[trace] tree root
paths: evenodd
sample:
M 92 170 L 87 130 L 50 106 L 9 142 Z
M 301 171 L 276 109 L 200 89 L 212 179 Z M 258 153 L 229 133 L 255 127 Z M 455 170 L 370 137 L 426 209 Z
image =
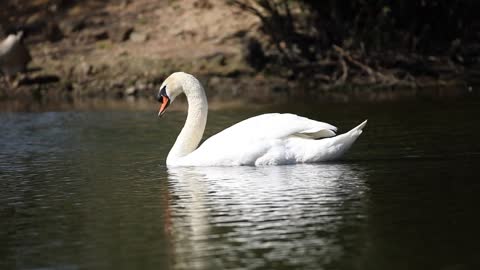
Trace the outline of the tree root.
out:
M 335 81 L 335 84 L 338 85 L 344 84 L 346 82 L 348 75 L 348 67 L 342 55 L 341 57 L 340 55 L 339 60 L 339 64 L 341 68 L 342 72 L 341 76 Z
M 367 65 L 355 59 L 346 51 L 342 48 L 336 45 L 333 45 L 333 49 L 338 55 L 339 59 L 344 62 L 346 62 L 342 60 L 345 59 L 352 65 L 358 68 L 368 75 L 370 83 L 375 83 L 379 82 L 385 84 L 393 84 L 399 81 L 393 75 L 387 76 L 380 72 L 375 70 Z M 341 62 L 342 70 L 346 69 Z

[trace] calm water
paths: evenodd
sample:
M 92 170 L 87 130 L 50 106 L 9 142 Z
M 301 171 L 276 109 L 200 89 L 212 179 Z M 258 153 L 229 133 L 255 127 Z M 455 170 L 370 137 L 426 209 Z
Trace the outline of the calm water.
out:
M 476 101 L 437 101 L 362 105 L 298 106 L 252 110 L 217 111 L 210 114 L 207 136 L 247 117 L 269 111 L 293 112 L 332 123 L 344 131 L 368 118 L 369 122 L 364 133 L 343 161 L 328 164 L 267 167 L 201 168 L 167 169 L 164 164 L 167 153 L 183 123 L 186 114 L 172 111 L 160 120 L 155 117 L 155 103 L 150 111 L 120 111 L 17 113 L 0 113 L 0 269 L 403 269 L 480 269 L 480 161 L 480 103 Z

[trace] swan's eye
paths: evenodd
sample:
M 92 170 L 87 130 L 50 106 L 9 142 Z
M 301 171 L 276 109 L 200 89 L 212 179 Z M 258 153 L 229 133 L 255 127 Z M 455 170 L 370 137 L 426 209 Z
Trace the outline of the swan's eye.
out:
M 157 96 L 156 97 L 156 98 L 158 102 L 162 102 L 163 99 L 162 98 L 163 96 L 168 97 L 168 96 L 166 92 L 166 85 L 162 87 L 159 92 Z

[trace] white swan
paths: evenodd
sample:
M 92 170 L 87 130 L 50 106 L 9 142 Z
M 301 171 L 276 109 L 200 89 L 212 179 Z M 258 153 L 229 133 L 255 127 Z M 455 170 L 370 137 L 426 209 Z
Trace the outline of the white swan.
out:
M 192 75 L 182 72 L 177 72 L 170 75 L 161 86 L 157 98 L 161 104 L 158 115 L 162 116 L 169 105 L 181 92 L 186 94 L 188 105 L 188 115 L 184 126 L 166 159 L 167 166 L 227 166 L 250 165 L 275 165 L 301 163 L 310 163 L 333 160 L 338 158 L 347 151 L 361 133 L 367 121 L 365 121 L 347 133 L 335 136 L 336 127 L 326 123 L 320 122 L 292 114 L 280 114 L 276 113 L 259 115 L 240 122 L 207 139 L 201 146 L 197 147 L 203 135 L 207 119 L 208 107 L 207 99 L 203 88 L 198 80 Z
M 5 39 L 0 43 L 0 72 L 7 76 L 15 75 L 16 73 L 24 71 L 26 67 L 31 60 L 31 56 L 27 48 L 22 41 L 23 34 L 22 30 L 16 34 L 11 34 Z

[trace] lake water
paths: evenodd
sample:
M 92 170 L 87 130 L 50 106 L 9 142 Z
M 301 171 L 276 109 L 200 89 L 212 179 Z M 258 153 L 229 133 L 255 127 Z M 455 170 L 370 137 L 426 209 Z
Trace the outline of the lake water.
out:
M 0 112 L 0 269 L 456 269 L 480 269 L 479 249 L 480 241 L 480 103 L 477 99 L 376 104 L 301 105 L 215 111 L 210 113 L 206 132 L 209 136 L 240 120 L 264 112 L 292 112 L 337 125 L 342 133 L 367 118 L 369 122 L 364 133 L 342 161 L 327 164 L 266 167 L 202 168 L 165 168 L 165 158 L 185 119 L 185 112 L 169 112 L 162 120 L 156 117 L 156 104 L 152 104 L 152 110 L 108 110 L 23 113 L 19 112 Z

